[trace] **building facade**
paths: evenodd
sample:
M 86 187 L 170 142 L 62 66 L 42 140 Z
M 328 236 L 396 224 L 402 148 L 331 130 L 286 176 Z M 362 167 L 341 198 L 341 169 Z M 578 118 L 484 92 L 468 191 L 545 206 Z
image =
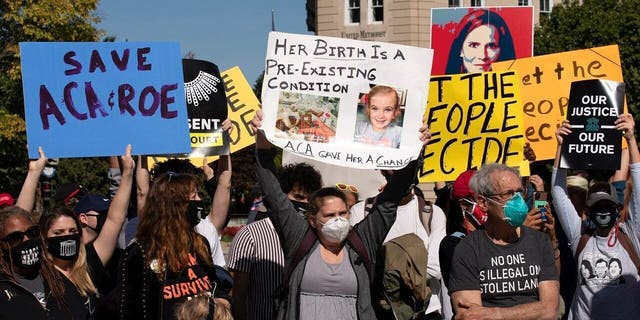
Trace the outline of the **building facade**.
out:
M 553 4 L 562 2 L 559 0 L 307 0 L 307 22 L 308 30 L 313 32 L 317 35 L 373 41 L 378 41 L 422 47 L 430 47 L 430 37 L 431 9 L 445 7 L 484 7 L 507 6 L 534 6 L 534 20 L 537 25 L 540 18 L 551 12 Z

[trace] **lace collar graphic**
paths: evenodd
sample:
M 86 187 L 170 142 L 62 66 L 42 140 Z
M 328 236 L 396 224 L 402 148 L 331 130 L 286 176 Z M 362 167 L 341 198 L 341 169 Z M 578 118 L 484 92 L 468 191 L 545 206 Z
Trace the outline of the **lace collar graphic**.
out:
M 200 102 L 204 100 L 209 102 L 211 93 L 217 93 L 218 89 L 215 87 L 220 83 L 220 79 L 211 74 L 201 71 L 199 71 L 198 75 L 194 80 L 184 83 L 184 88 L 187 101 L 188 104 L 196 106 L 199 106 Z

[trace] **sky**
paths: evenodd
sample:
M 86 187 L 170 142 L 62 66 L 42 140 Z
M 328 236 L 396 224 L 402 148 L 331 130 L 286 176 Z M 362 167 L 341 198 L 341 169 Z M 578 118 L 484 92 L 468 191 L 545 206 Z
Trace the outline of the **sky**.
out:
M 306 0 L 237 0 L 233 1 L 219 0 L 102 0 L 97 11 L 102 20 L 97 26 L 104 31 L 106 36 L 115 36 L 117 41 L 172 41 L 179 42 L 183 56 L 190 51 L 195 54 L 195 58 L 214 62 L 223 71 L 235 66 L 239 66 L 251 86 L 263 71 L 268 35 L 271 30 L 271 11 L 275 11 L 275 31 L 300 34 L 312 34 L 306 30 Z

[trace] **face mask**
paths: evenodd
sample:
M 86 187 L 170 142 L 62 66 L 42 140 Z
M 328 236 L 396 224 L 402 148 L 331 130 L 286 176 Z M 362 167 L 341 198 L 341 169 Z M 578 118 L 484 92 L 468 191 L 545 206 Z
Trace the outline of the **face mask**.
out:
M 590 221 L 597 227 L 603 229 L 607 229 L 612 228 L 615 223 L 617 219 L 618 215 L 617 211 L 615 212 L 598 212 L 590 213 Z
M 482 211 L 478 205 L 476 204 L 478 203 L 473 202 L 473 207 L 471 212 L 467 210 L 463 210 L 464 213 L 468 218 L 475 228 L 479 228 L 483 226 L 486 222 L 488 218 L 488 216 L 486 212 Z
M 330 241 L 334 243 L 339 243 L 343 242 L 346 238 L 350 229 L 350 225 L 348 220 L 342 217 L 335 217 L 323 224 L 321 222 L 322 227 L 320 231 L 325 238 Z
M 47 247 L 48 252 L 52 254 L 54 257 L 59 258 L 65 260 L 73 260 L 78 256 L 79 252 L 80 238 L 80 234 L 80 233 L 63 236 L 51 237 L 46 239 Z
M 95 216 L 97 220 L 96 226 L 95 228 L 88 225 L 86 225 L 86 227 L 92 230 L 97 234 L 101 234 L 100 233 L 106 221 L 107 217 L 107 212 L 103 212 L 96 214 L 90 216 Z
M 509 200 L 502 205 L 503 209 L 504 219 L 510 224 L 515 227 L 520 227 L 523 223 L 528 213 L 528 207 L 520 192 L 516 192 Z M 496 203 L 500 204 L 501 203 L 491 198 L 487 198 Z
M 30 274 L 38 272 L 40 264 L 40 251 L 39 240 L 31 240 L 31 239 L 21 243 L 17 246 L 10 249 L 3 249 L 4 260 L 11 264 L 10 258 L 11 258 L 14 266 Z
M 200 223 L 202 215 L 204 208 L 203 201 L 199 200 L 190 200 L 188 205 L 187 214 L 187 219 L 191 226 L 194 227 Z
M 294 207 L 297 212 L 302 215 L 307 211 L 308 203 L 292 200 L 290 200 Z

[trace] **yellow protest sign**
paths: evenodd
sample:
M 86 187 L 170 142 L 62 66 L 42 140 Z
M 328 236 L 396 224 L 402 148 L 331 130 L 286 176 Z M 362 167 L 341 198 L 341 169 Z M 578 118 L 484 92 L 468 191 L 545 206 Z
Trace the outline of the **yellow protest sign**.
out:
M 536 154 L 536 160 L 554 159 L 557 146 L 555 135 L 556 129 L 566 117 L 566 113 L 571 82 L 590 79 L 605 79 L 623 82 L 618 45 L 607 46 L 520 59 L 493 63 L 491 68 L 495 71 L 516 71 L 519 76 L 519 80 L 524 118 L 526 125 L 524 130 L 525 138 L 530 144 Z
M 499 162 L 518 168 L 523 176 L 529 175 L 528 161 L 524 160 L 523 152 L 524 144 L 522 108 L 519 97 L 518 78 L 514 71 L 465 74 L 433 77 L 430 80 L 429 96 L 425 118 L 430 128 L 431 138 L 424 152 L 424 165 L 419 174 L 420 182 L 449 181 L 455 180 L 461 173 L 469 169 L 478 168 L 484 163 Z
M 228 116 L 232 123 L 233 127 L 230 137 L 230 151 L 233 153 L 251 145 L 255 142 L 255 133 L 251 130 L 250 123 L 254 116 L 256 111 L 260 108 L 260 103 L 239 67 L 236 66 L 221 73 L 226 93 L 228 109 Z M 160 162 L 166 160 L 166 157 L 149 157 L 149 167 L 152 167 L 155 162 Z M 190 158 L 191 162 L 197 166 L 202 166 L 203 158 Z M 214 161 L 218 159 L 218 156 L 208 156 L 207 161 Z

